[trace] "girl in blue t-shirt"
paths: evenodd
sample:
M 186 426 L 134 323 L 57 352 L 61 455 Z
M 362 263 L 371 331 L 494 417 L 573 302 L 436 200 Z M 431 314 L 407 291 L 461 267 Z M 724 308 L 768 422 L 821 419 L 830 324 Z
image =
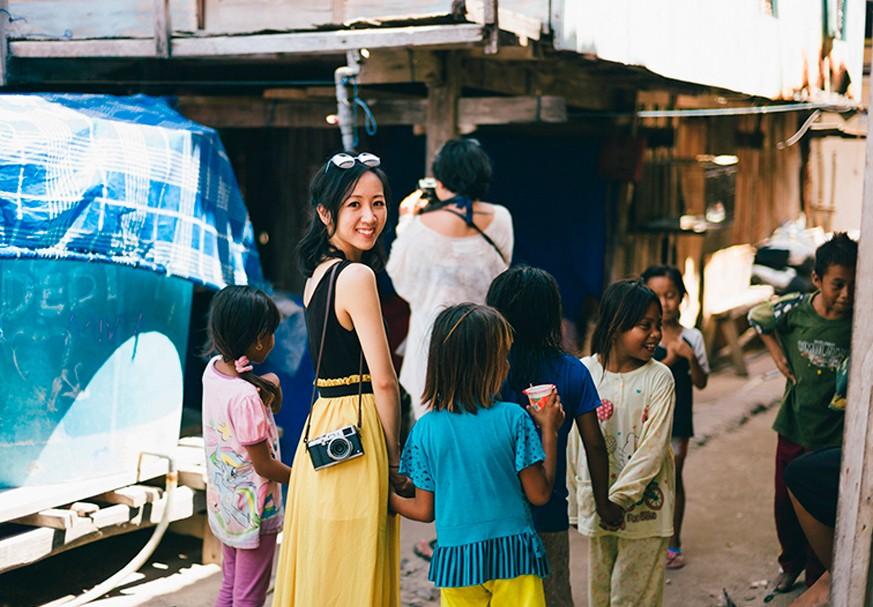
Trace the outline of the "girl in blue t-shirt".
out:
M 561 324 L 562 310 L 560 293 L 554 277 L 544 270 L 527 266 L 516 266 L 501 274 L 492 282 L 487 295 L 487 304 L 501 312 L 513 329 L 514 339 L 510 355 L 510 371 L 500 393 L 501 400 L 527 406 L 528 398 L 521 392 L 531 384 L 555 384 L 567 417 L 558 430 L 556 478 L 549 502 L 532 510 L 535 527 L 545 545 L 552 572 L 544 584 L 548 607 L 572 605 L 569 569 L 569 541 L 568 494 L 566 480 L 566 459 L 568 436 L 575 421 L 584 445 L 598 514 L 605 527 L 616 528 L 622 524 L 624 511 L 608 499 L 609 483 L 609 464 L 607 450 L 595 410 L 601 403 L 589 372 L 579 359 L 564 352 L 561 346 Z
M 400 472 L 409 476 L 415 486 L 415 498 L 403 498 L 392 492 L 391 507 L 406 518 L 425 522 L 436 521 L 437 541 L 429 571 L 429 580 L 441 588 L 442 606 L 545 606 L 542 580 L 550 571 L 542 542 L 534 528 L 528 501 L 541 507 L 550 500 L 555 479 L 558 429 L 564 421 L 564 413 L 556 393 L 542 409 L 527 414 L 520 406 L 495 399 L 509 371 L 508 356 L 512 343 L 512 329 L 500 313 L 490 307 L 468 303 L 449 307 L 437 316 L 432 330 L 423 400 L 430 409 L 412 428 L 401 457 Z M 542 428 L 541 442 L 530 416 Z

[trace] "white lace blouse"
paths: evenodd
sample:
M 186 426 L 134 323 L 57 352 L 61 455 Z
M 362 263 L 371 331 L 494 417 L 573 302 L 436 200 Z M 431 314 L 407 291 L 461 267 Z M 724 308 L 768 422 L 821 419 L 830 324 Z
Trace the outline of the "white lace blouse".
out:
M 490 282 L 509 266 L 491 245 L 479 233 L 463 237 L 451 237 L 440 234 L 424 224 L 418 216 L 404 216 L 397 227 L 397 237 L 392 245 L 386 269 L 398 294 L 409 303 L 411 310 L 410 323 L 399 380 L 404 389 L 411 395 L 416 420 L 425 412 L 421 402 L 421 396 L 424 388 L 429 339 L 432 324 L 438 313 L 448 306 L 465 302 L 484 303 Z M 484 231 L 494 242 L 507 260 L 511 260 L 514 241 L 511 215 L 505 207 L 492 204 L 494 217 Z

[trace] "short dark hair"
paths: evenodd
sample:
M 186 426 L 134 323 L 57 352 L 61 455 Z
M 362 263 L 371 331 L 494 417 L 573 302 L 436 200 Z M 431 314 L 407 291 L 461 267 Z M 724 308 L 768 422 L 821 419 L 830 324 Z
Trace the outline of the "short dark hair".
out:
M 652 303 L 656 304 L 660 313 L 661 305 L 658 296 L 640 279 L 626 279 L 611 284 L 605 291 L 601 299 L 599 317 L 592 338 L 592 352 L 601 356 L 605 368 L 615 340 L 620 334 L 629 330 L 641 320 Z
M 498 275 L 490 285 L 485 302 L 499 311 L 511 325 L 514 336 L 510 359 L 509 385 L 518 390 L 534 383 L 541 383 L 539 376 L 545 361 L 563 354 L 561 328 L 562 309 L 560 292 L 555 278 L 545 270 L 523 265 L 513 267 Z
M 474 413 L 480 408 L 490 408 L 509 371 L 508 356 L 512 343 L 512 332 L 508 323 L 498 311 L 488 306 L 470 303 L 464 303 L 446 308 L 437 316 L 432 329 L 425 383 L 422 401 L 435 411 L 444 410 L 459 413 L 463 410 Z
M 487 194 L 492 174 L 492 166 L 488 156 L 477 140 L 468 138 L 456 138 L 445 143 L 435 157 L 432 163 L 433 174 L 447 189 L 459 195 L 467 196 L 474 200 L 480 200 Z
M 834 265 L 840 265 L 854 270 L 857 261 L 858 249 L 858 244 L 844 232 L 837 232 L 833 234 L 832 238 L 818 247 L 815 254 L 815 261 L 814 270 L 819 279 L 823 278 L 829 266 Z
M 675 266 L 663 265 L 654 265 L 647 268 L 641 276 L 643 283 L 647 283 L 652 278 L 661 277 L 665 277 L 671 280 L 675 286 L 681 299 L 687 294 L 687 290 L 685 286 L 681 272 Z
M 332 223 L 336 227 L 339 210 L 344 202 L 349 196 L 364 173 L 371 172 L 379 178 L 383 186 L 386 202 L 390 199 L 390 190 L 387 176 L 380 168 L 368 166 L 356 160 L 352 167 L 344 169 L 335 166 L 328 159 L 316 172 L 310 184 L 310 199 L 311 215 L 304 235 L 298 245 L 299 262 L 301 270 L 305 276 L 310 277 L 318 265 L 327 257 L 344 258 L 344 254 L 330 244 L 329 239 L 333 235 L 319 218 L 317 208 L 322 205 L 330 215 Z M 377 271 L 384 267 L 385 257 L 380 236 L 372 250 L 363 252 L 362 261 Z
M 257 339 L 266 335 L 272 335 L 278 327 L 281 317 L 277 307 L 269 295 L 257 288 L 242 285 L 226 286 L 213 296 L 210 305 L 207 328 L 208 342 L 204 351 L 207 355 L 216 352 L 228 363 L 242 357 Z M 259 388 L 262 394 L 268 393 L 272 395 L 272 405 L 275 413 L 281 405 L 280 393 L 277 387 L 251 372 L 240 374 L 240 378 Z

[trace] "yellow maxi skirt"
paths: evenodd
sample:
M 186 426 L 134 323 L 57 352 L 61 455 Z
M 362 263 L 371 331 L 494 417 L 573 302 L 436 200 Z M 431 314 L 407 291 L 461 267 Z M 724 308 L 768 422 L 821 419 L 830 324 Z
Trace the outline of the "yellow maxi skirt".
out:
M 288 490 L 282 542 L 275 582 L 274 607 L 398 607 L 400 603 L 399 578 L 399 524 L 397 516 L 388 514 L 389 470 L 385 441 L 372 394 L 363 394 L 361 431 L 364 456 L 316 471 L 301 437 L 294 459 Z M 358 395 L 332 398 L 318 398 L 312 410 L 310 439 L 357 422 Z

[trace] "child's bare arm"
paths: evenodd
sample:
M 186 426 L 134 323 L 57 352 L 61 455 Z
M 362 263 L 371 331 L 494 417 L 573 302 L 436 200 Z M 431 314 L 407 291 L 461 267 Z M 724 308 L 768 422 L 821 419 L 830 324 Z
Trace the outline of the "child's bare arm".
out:
M 257 474 L 272 481 L 288 484 L 290 475 L 291 468 L 280 461 L 273 458 L 266 440 L 255 444 L 246 446 L 245 448 Z
M 415 492 L 415 497 L 411 498 L 403 498 L 392 490 L 390 494 L 390 505 L 393 511 L 411 520 L 428 523 L 434 521 L 434 493 L 416 487 Z
M 541 429 L 541 438 L 543 450 L 545 454 L 545 460 L 524 468 L 518 473 L 523 489 L 528 500 L 531 504 L 539 506 L 546 504 L 550 500 L 555 478 L 557 451 L 557 433 L 565 418 L 564 412 L 558 396 L 554 391 L 551 400 L 540 409 L 527 408 L 536 423 Z
M 609 461 L 605 443 L 597 418 L 596 412 L 590 412 L 577 416 L 575 421 L 585 448 L 585 453 L 597 512 L 602 521 L 610 528 L 618 528 L 623 521 L 624 511 L 617 505 L 609 501 Z
M 761 333 L 760 337 L 767 349 L 779 370 L 786 378 L 790 382 L 795 383 L 796 379 L 790 368 L 788 361 L 781 344 L 776 336 L 772 334 L 767 334 Z

